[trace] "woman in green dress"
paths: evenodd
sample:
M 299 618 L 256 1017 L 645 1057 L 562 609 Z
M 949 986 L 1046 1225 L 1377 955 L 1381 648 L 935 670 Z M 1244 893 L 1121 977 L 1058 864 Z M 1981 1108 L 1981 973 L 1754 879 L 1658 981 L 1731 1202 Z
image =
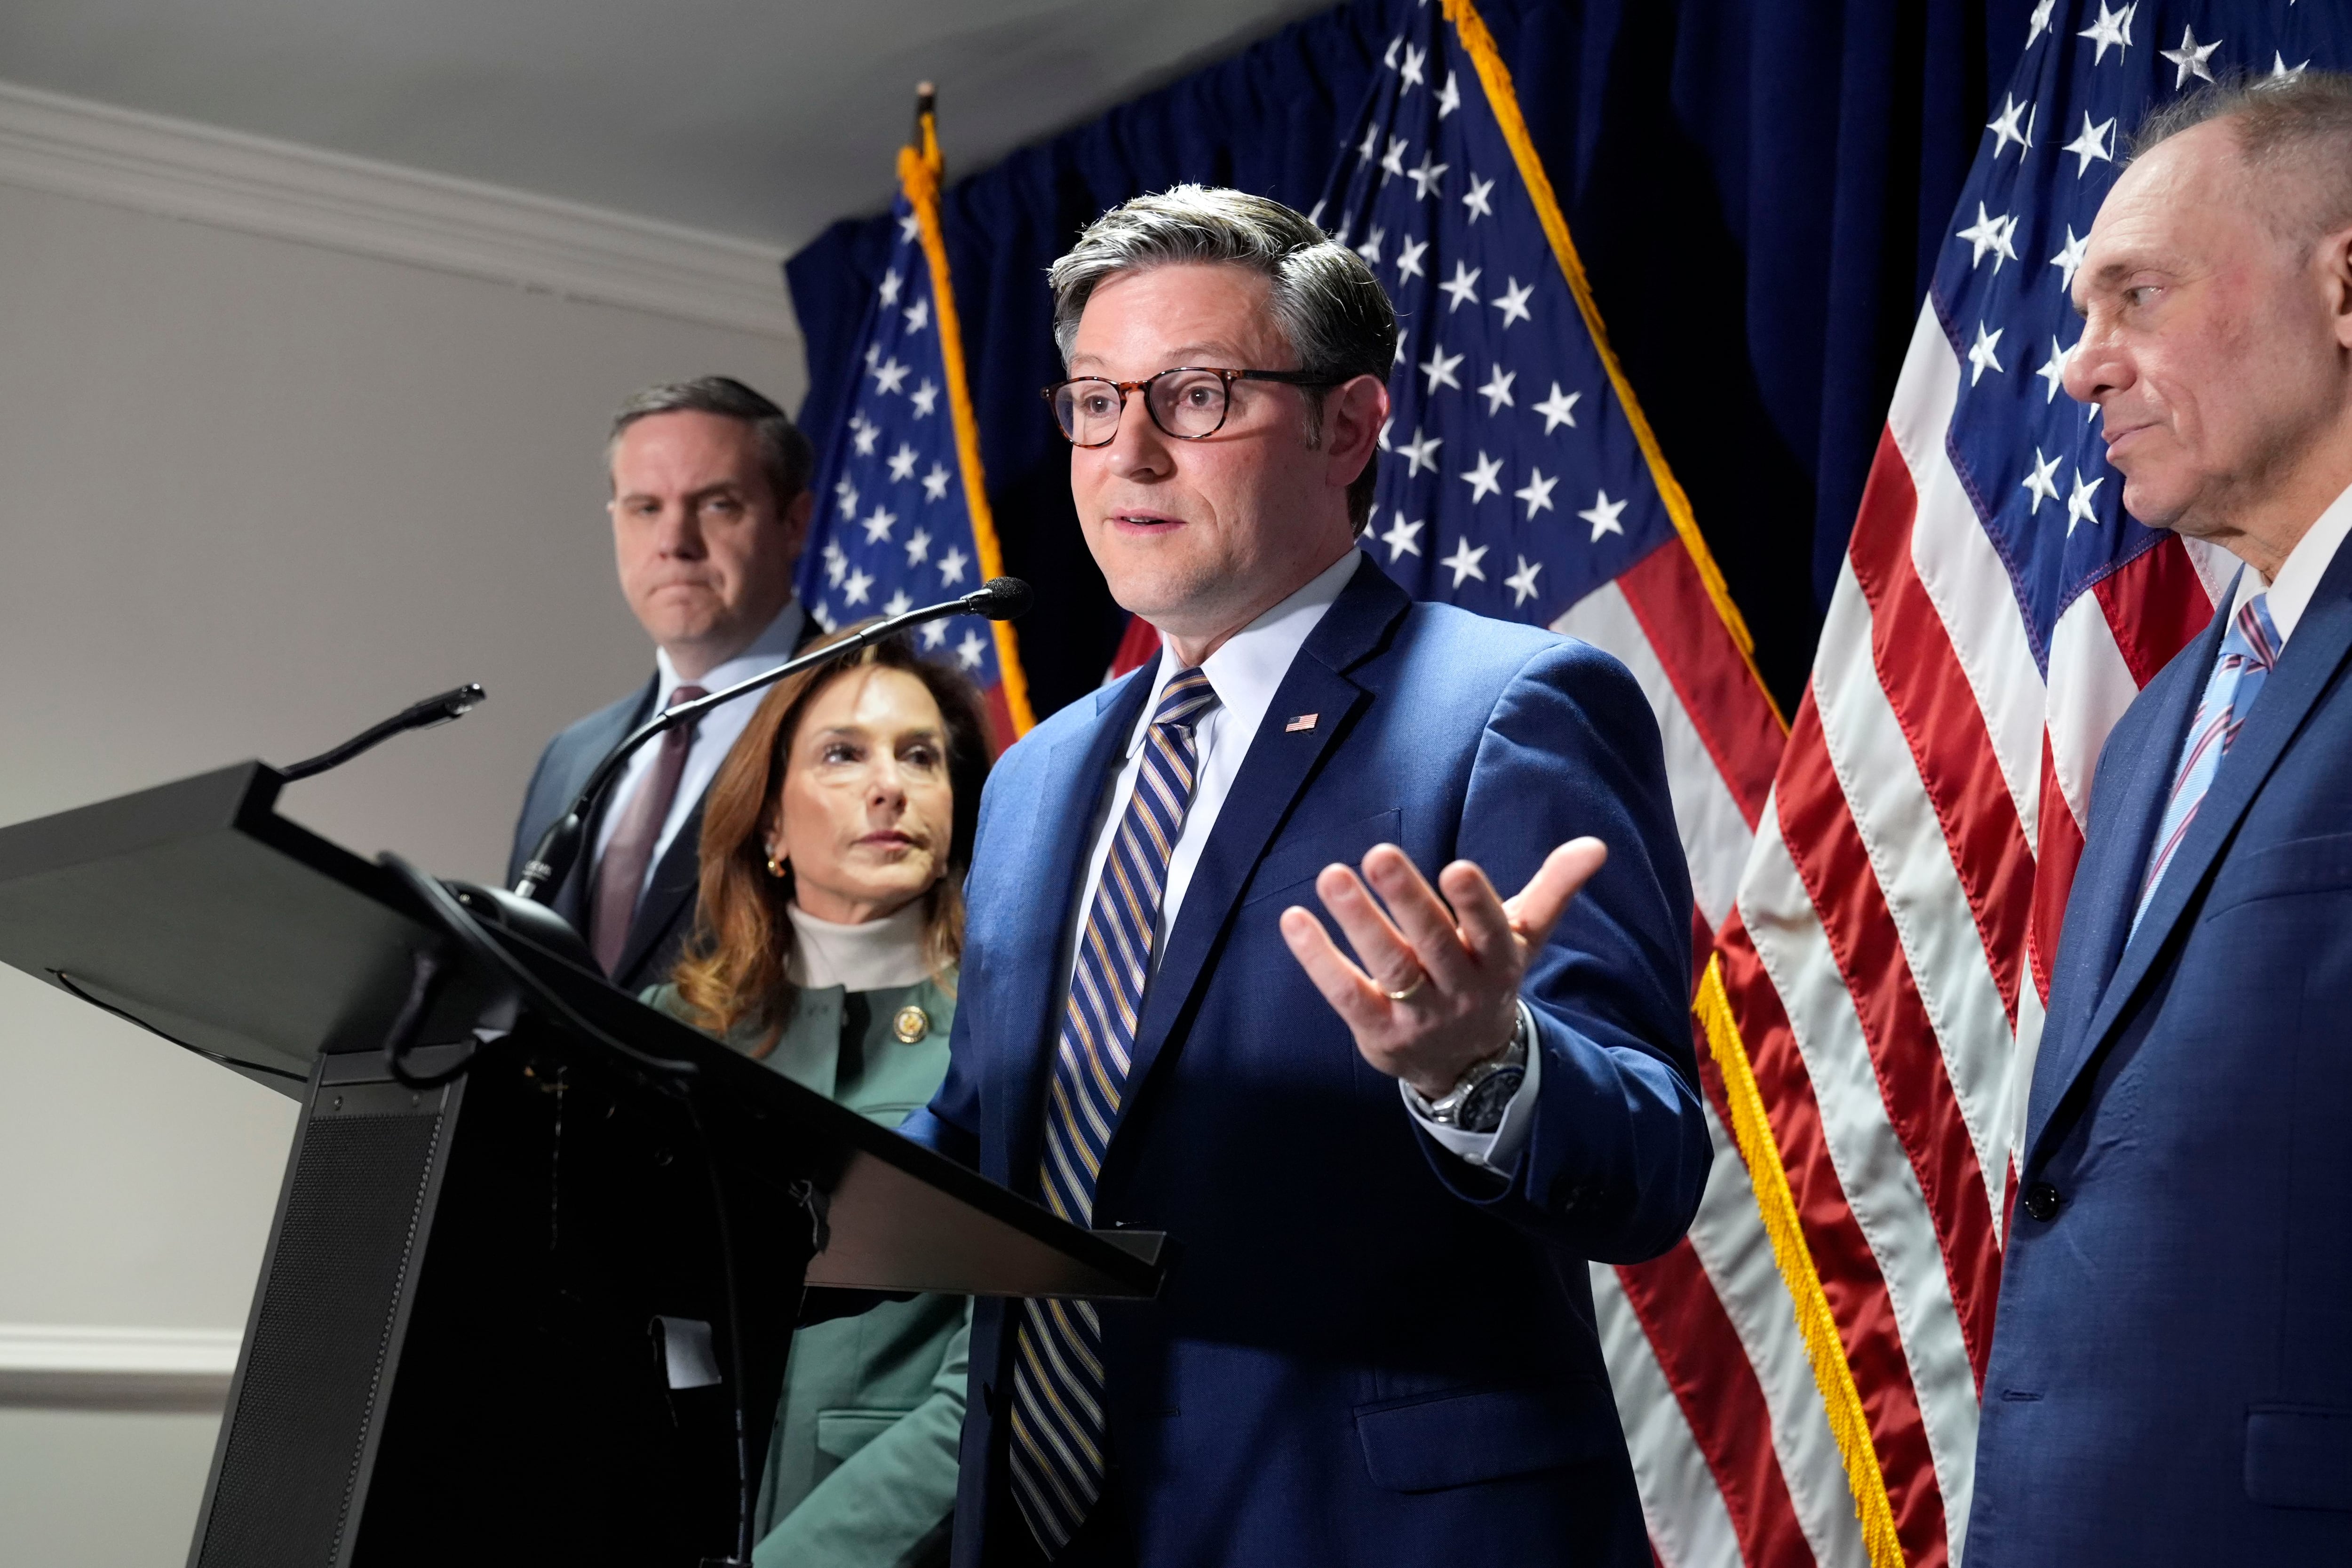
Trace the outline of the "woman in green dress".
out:
M 698 931 L 668 983 L 646 999 L 844 1106 L 893 1128 L 929 1100 L 945 1074 L 963 912 L 961 887 L 990 751 L 980 697 L 963 677 L 888 641 L 814 675 L 778 683 L 730 752 L 705 799 Z M 946 1562 L 966 1392 L 969 1300 L 928 1294 L 797 1331 L 760 1487 L 757 1568 L 872 1568 Z

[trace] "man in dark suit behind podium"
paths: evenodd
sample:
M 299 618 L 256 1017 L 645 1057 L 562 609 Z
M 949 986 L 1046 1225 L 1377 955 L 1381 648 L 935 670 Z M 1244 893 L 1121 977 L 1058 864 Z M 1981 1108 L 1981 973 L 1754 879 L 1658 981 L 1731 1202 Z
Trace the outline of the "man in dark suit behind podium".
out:
M 904 1131 L 1085 1225 L 1165 1230 L 1181 1249 L 1154 1301 L 978 1304 L 953 1548 L 959 1568 L 1328 1568 L 1457 1562 L 1484 1568 L 1636 1568 L 1651 1554 L 1592 1319 L 1587 1259 L 1633 1261 L 1671 1247 L 1696 1208 L 1709 1157 L 1687 1015 L 1690 894 L 1651 709 L 1622 666 L 1584 643 L 1412 600 L 1358 547 L 1398 334 L 1393 310 L 1362 258 L 1285 206 L 1241 193 L 1181 188 L 1107 214 L 1052 273 L 1068 375 L 1055 394 L 1082 529 L 1118 599 L 1160 630 L 1163 658 L 1048 720 L 1006 753 L 984 793 L 971 874 L 962 985 L 946 1085 Z
M 610 748 L 657 711 L 774 667 L 809 640 L 814 630 L 793 595 L 794 572 L 811 521 L 814 456 L 807 439 L 774 403 L 733 379 L 715 377 L 648 388 L 631 398 L 615 417 L 607 446 L 614 539 L 622 593 L 656 646 L 656 671 L 645 686 L 567 728 L 546 747 L 529 786 L 507 874 L 510 885 L 546 827 L 562 813 Z M 614 983 L 632 993 L 666 977 L 693 924 L 702 795 L 761 697 L 755 691 L 637 751 L 590 826 L 589 848 L 551 899 L 553 907 L 577 926 Z

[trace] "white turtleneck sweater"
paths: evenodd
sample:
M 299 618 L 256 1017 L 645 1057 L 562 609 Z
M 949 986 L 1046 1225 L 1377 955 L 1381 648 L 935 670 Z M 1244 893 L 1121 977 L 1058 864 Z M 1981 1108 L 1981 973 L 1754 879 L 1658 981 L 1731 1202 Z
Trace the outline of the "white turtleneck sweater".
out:
M 853 993 L 912 984 L 930 977 L 923 953 L 923 900 L 919 897 L 891 914 L 859 924 L 838 923 L 809 915 L 795 903 L 787 907 L 796 937 L 788 977 L 794 985 L 807 990 L 841 986 Z

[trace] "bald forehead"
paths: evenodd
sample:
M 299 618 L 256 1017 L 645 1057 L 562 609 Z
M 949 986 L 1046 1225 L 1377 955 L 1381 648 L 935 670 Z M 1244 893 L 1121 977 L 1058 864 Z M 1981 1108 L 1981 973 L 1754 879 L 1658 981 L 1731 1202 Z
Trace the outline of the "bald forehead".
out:
M 2154 268 L 2168 272 L 2206 269 L 2271 238 L 2261 208 L 2276 202 L 2275 180 L 2254 179 L 2227 121 L 2210 121 L 2162 142 L 2126 167 L 2100 207 L 2071 297 L 2079 314 L 2094 293 L 2117 287 L 2134 271 Z

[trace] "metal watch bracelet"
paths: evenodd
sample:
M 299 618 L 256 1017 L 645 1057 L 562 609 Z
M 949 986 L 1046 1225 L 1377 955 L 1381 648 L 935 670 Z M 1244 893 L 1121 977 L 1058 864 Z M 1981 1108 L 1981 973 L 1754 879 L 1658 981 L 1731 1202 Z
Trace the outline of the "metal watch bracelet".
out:
M 1475 1133 L 1491 1132 L 1500 1125 L 1505 1110 L 1523 1079 L 1530 1045 L 1528 1015 L 1523 1004 L 1517 1006 L 1513 1036 L 1501 1051 L 1472 1065 L 1446 1093 L 1433 1101 L 1406 1085 L 1417 1110 L 1433 1123 Z

